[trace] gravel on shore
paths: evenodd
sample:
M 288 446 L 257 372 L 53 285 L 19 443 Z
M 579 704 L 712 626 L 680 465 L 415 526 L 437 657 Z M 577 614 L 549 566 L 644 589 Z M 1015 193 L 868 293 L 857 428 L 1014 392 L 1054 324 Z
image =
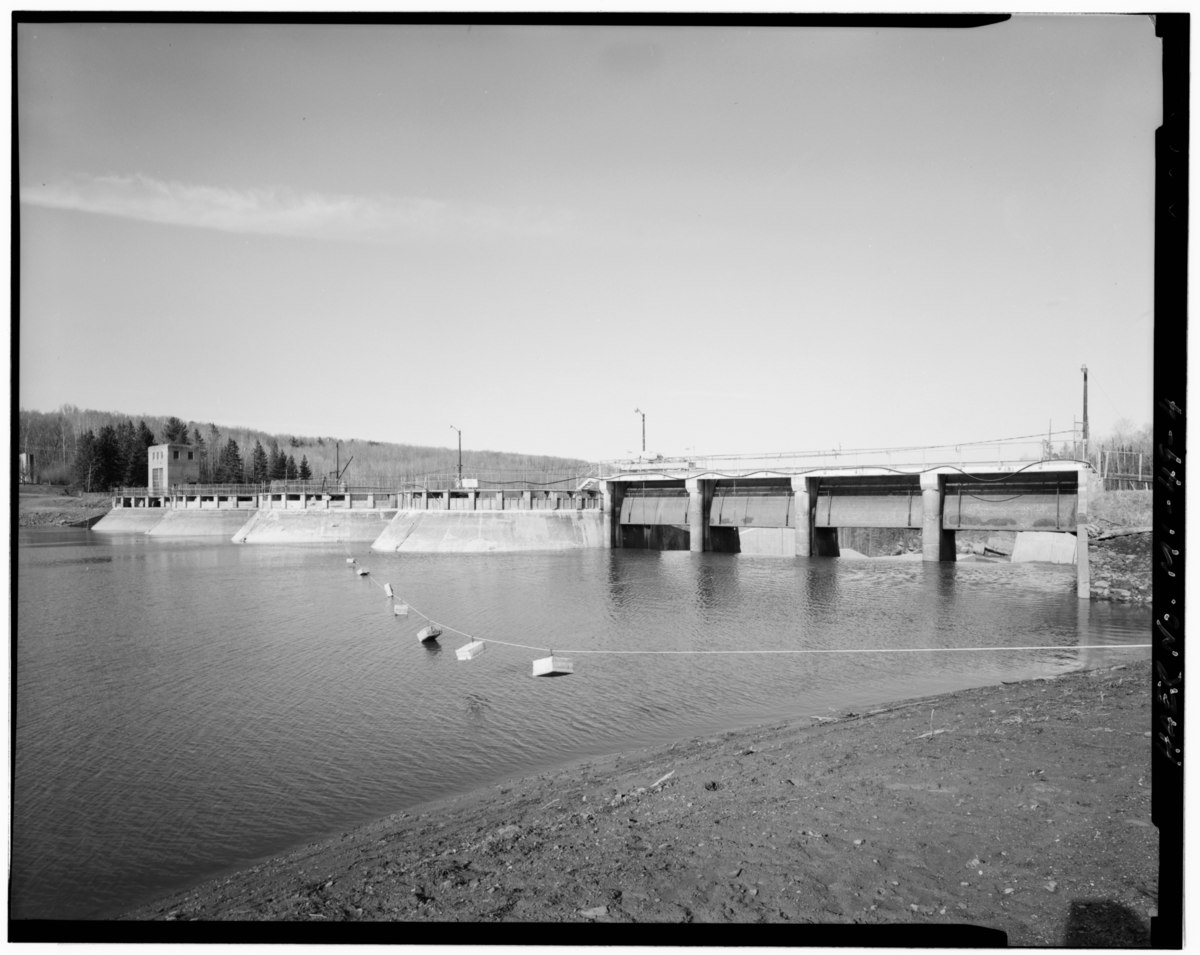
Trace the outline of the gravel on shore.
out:
M 1151 822 L 1150 662 L 1130 651 L 1131 661 L 1053 678 L 978 688 L 817 720 L 795 720 L 586 761 L 402 812 L 149 904 L 106 926 L 106 935 L 182 940 L 414 941 L 410 928 L 398 933 L 390 922 L 437 922 L 440 942 L 518 941 L 512 932 L 529 923 L 562 923 L 561 944 L 818 944 L 882 941 L 889 945 L 964 944 L 1088 947 L 1147 946 L 1158 894 L 1158 834 Z M 982 940 L 970 933 L 979 928 L 997 933 Z M 650 923 L 670 923 L 670 931 L 650 931 Z

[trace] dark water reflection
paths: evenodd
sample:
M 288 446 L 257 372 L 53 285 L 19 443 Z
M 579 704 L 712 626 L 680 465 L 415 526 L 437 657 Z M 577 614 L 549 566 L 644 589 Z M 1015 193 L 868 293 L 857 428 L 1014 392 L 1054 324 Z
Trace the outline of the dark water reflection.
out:
M 18 553 L 16 711 L 12 902 L 13 917 L 103 917 L 201 879 L 430 799 L 594 755 L 752 724 L 860 708 L 880 702 L 1148 656 L 1148 651 L 983 649 L 1147 642 L 1149 613 L 1076 600 L 1072 569 L 998 564 L 926 565 L 919 561 L 780 560 L 651 551 L 412 556 L 355 554 L 371 577 L 354 576 L 340 547 L 279 547 L 105 536 L 74 530 L 20 533 Z M 386 581 L 419 612 L 487 642 L 487 651 L 468 663 L 447 652 L 468 639 L 450 631 L 432 649 L 416 641 L 421 616 L 395 617 L 381 589 Z M 533 680 L 530 661 L 545 651 L 508 646 L 500 641 L 572 655 L 577 673 L 566 680 Z M 939 647 L 975 647 L 981 652 L 926 652 Z

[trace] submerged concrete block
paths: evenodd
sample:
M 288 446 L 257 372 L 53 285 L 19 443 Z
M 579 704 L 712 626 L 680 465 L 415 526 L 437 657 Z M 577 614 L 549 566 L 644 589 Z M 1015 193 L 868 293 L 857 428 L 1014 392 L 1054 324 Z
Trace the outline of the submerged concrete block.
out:
M 796 535 L 793 528 L 784 528 L 764 527 L 760 528 L 743 527 L 736 529 L 739 535 L 740 551 L 742 555 L 761 556 L 796 557 Z
M 1011 558 L 1011 562 L 1045 562 L 1061 564 L 1076 564 L 1078 543 L 1075 535 L 1068 533 L 1044 532 L 1020 532 L 1016 536 Z

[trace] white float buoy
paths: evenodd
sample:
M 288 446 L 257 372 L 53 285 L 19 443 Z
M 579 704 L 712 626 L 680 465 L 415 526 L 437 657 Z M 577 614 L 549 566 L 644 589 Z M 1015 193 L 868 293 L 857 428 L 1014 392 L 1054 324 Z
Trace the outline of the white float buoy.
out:
M 435 641 L 441 636 L 443 632 L 441 628 L 432 622 L 418 633 L 418 638 L 420 642 L 427 643 Z
M 370 571 L 365 568 L 359 568 L 356 572 L 358 576 L 363 577 L 368 575 Z
M 458 660 L 471 660 L 485 649 L 485 644 L 481 641 L 474 641 L 456 649 L 456 655 Z
M 532 666 L 532 673 L 533 677 L 544 676 L 555 676 L 568 675 L 574 672 L 572 660 L 562 657 L 551 656 L 534 660 Z
M 349 558 L 346 558 L 346 562 L 348 565 L 352 565 L 356 563 L 356 562 L 355 558 L 351 557 L 347 557 Z
M 389 598 L 393 598 L 395 596 L 392 587 L 390 583 L 385 583 L 384 587 L 386 596 Z
M 409 608 L 407 604 L 396 604 L 392 606 L 394 614 L 400 616 L 407 616 L 409 612 Z

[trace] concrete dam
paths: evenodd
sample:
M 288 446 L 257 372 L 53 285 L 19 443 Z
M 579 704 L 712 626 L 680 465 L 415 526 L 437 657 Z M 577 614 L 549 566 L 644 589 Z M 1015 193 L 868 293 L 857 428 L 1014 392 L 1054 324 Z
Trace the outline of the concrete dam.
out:
M 262 491 L 240 488 L 180 487 L 167 494 L 123 493 L 114 498 L 114 508 L 92 528 L 98 533 L 134 533 L 181 537 L 215 536 L 246 544 L 358 543 L 380 552 L 421 553 L 449 553 L 510 552 L 604 547 L 606 538 L 599 490 L 562 491 L 452 490 L 396 492 L 326 491 Z
M 165 493 L 123 492 L 114 498 L 114 509 L 92 529 L 99 533 L 145 533 L 155 536 L 221 536 L 238 543 L 360 543 L 382 553 L 470 553 L 597 548 L 649 548 L 796 558 L 839 556 L 839 528 L 906 528 L 920 533 L 922 559 L 933 562 L 955 561 L 955 533 L 967 531 L 998 531 L 1060 535 L 1074 555 L 1081 598 L 1089 592 L 1087 553 L 1087 465 L 1076 461 L 856 463 L 807 461 L 801 468 L 773 459 L 724 460 L 718 469 L 693 461 L 628 463 L 573 490 L 462 488 L 416 490 L 216 487 L 182 486 Z

